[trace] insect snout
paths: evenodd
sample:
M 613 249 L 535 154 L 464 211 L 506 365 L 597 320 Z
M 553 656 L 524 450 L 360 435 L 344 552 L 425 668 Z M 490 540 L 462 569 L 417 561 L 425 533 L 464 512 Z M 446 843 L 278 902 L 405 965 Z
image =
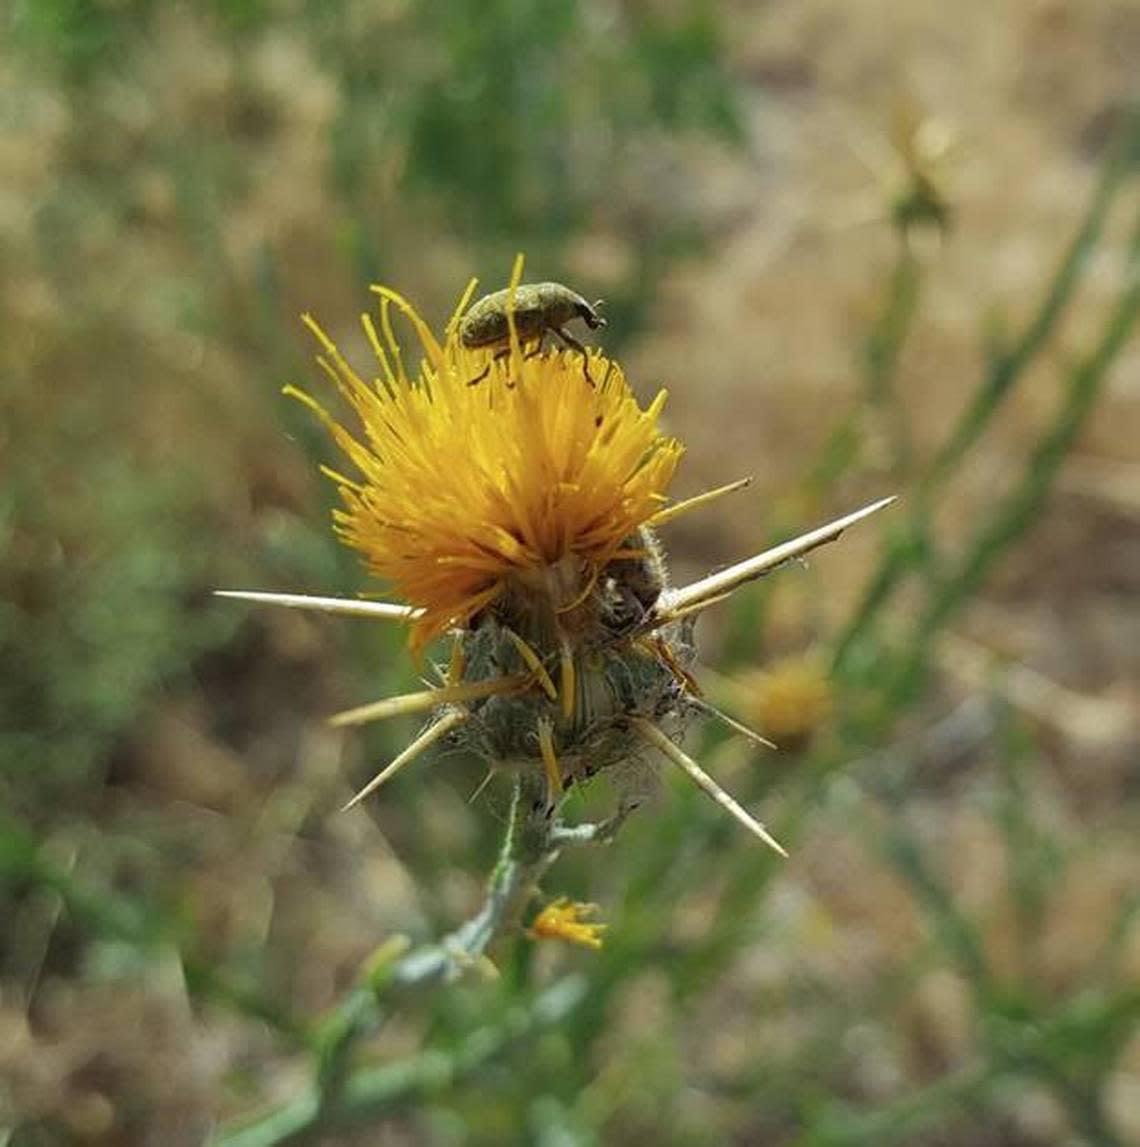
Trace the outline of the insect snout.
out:
M 591 331 L 603 328 L 607 325 L 606 319 L 598 312 L 604 304 L 604 300 L 598 299 L 591 305 L 583 301 L 577 309 L 577 314 Z

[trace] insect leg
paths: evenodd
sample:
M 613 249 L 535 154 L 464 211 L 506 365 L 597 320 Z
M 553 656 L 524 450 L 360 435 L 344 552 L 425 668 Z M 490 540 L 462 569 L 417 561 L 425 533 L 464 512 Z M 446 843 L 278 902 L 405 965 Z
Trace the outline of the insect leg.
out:
M 492 364 L 490 360 L 484 367 L 482 371 L 472 379 L 468 380 L 467 385 L 472 386 L 476 385 L 489 375 Z
M 596 386 L 590 374 L 587 348 L 573 336 L 560 327 L 555 326 L 550 328 L 553 333 L 559 337 L 566 346 L 577 351 L 582 357 L 585 377 L 592 387 Z
M 539 355 L 543 348 L 543 338 L 541 333 L 529 350 L 524 350 L 523 358 L 528 360 Z
M 494 364 L 501 361 L 509 356 L 510 352 L 510 347 L 504 347 L 495 353 L 480 373 L 468 381 L 467 385 L 472 386 L 476 385 L 489 375 Z

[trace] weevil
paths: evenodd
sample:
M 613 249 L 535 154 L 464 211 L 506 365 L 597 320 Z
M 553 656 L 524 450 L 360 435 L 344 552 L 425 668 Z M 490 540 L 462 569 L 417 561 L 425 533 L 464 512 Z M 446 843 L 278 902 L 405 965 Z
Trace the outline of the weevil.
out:
M 533 284 L 519 284 L 513 291 L 513 309 L 511 305 L 512 291 L 508 288 L 481 297 L 466 311 L 459 324 L 459 340 L 465 348 L 497 348 L 495 360 L 509 354 L 510 326 L 508 315 L 513 310 L 514 324 L 520 344 L 537 344 L 533 353 L 537 353 L 546 334 L 551 333 L 582 355 L 587 380 L 591 382 L 586 347 L 563 329 L 565 324 L 579 318 L 592 330 L 604 327 L 606 321 L 598 312 L 601 300 L 591 305 L 580 295 L 560 283 L 545 282 Z M 491 368 L 491 363 L 468 385 L 474 385 L 488 375 Z

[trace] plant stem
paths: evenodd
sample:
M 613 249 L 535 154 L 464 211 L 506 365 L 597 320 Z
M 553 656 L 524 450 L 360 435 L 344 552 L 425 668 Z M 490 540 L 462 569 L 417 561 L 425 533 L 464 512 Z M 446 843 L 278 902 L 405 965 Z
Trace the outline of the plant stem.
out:
M 545 782 L 542 775 L 524 771 L 517 774 L 507 825 L 499 857 L 489 879 L 486 899 L 477 913 L 443 939 L 381 960 L 318 1029 L 314 1084 L 302 1096 L 272 1110 L 245 1126 L 219 1135 L 215 1142 L 226 1147 L 276 1147 L 307 1142 L 334 1126 L 347 1126 L 372 1118 L 418 1095 L 431 1094 L 485 1062 L 508 1042 L 564 1015 L 582 998 L 580 984 L 567 996 L 566 981 L 538 997 L 530 1010 L 513 1009 L 499 1027 L 473 1032 L 457 1050 L 447 1053 L 425 1053 L 400 1062 L 351 1072 L 352 1056 L 360 1040 L 378 1030 L 397 995 L 439 984 L 450 984 L 481 963 L 494 939 L 516 930 L 537 883 L 564 844 L 609 840 L 624 814 L 603 825 L 566 826 L 547 808 Z
M 331 1110 L 323 1106 L 319 1089 L 314 1086 L 250 1124 L 218 1135 L 213 1141 L 216 1147 L 284 1147 L 313 1141 L 326 1132 L 361 1125 L 444 1093 L 520 1040 L 544 1028 L 560 1023 L 583 999 L 587 985 L 581 976 L 568 976 L 534 998 L 529 1005 L 512 1007 L 499 1023 L 475 1030 L 450 1052 L 427 1051 L 393 1063 L 357 1071 L 344 1082 L 338 1104 Z
M 1105 168 L 1092 203 L 1041 304 L 1015 346 L 994 360 L 988 375 L 913 491 L 906 494 L 910 517 L 895 536 L 863 598 L 839 640 L 833 656 L 833 668 L 838 674 L 846 668 L 855 647 L 909 568 L 925 554 L 924 535 L 933 497 L 956 471 L 963 457 L 977 440 L 1027 368 L 1044 349 L 1073 298 L 1084 269 L 1102 233 L 1115 198 L 1134 168 L 1140 139 L 1140 123 L 1135 116 L 1126 127 L 1119 144 Z

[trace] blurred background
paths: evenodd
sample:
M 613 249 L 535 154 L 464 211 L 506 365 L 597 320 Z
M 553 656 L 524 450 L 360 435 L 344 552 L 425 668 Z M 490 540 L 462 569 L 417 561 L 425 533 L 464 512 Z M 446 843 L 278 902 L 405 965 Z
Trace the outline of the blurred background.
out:
M 979 1147 L 1140 1143 L 1140 340 L 1140 130 L 1131 108 L 1140 61 L 1140 8 L 1131 0 L 701 2 L 697 0 L 9 0 L 0 10 L 0 1141 L 7 1147 L 62 1144 L 617 1144 Z M 406 1001 L 339 1066 L 342 1107 L 315 1115 L 327 1047 L 371 953 L 391 935 L 440 936 L 476 908 L 501 833 L 507 796 L 470 760 L 423 763 L 350 815 L 336 810 L 415 730 L 397 723 L 340 734 L 324 724 L 329 712 L 415 685 L 399 631 L 212 599 L 217 586 L 351 595 L 373 587 L 329 531 L 331 447 L 282 385 L 321 385 L 298 313 L 311 309 L 357 363 L 368 361 L 357 319 L 374 280 L 396 286 L 441 324 L 471 274 L 497 289 L 522 249 L 531 279 L 558 279 L 607 304 L 606 346 L 621 356 L 642 398 L 669 387 L 669 429 L 688 444 L 678 497 L 751 474 L 753 487 L 667 529 L 674 578 L 696 576 L 891 492 L 900 505 L 701 619 L 698 633 L 708 693 L 781 745 L 771 754 L 713 728 L 691 731 L 688 749 L 790 847 L 789 863 L 766 854 L 698 793 L 664 775 L 611 848 L 565 853 L 543 890 L 598 902 L 610 928 L 600 953 L 521 940 L 495 953 L 500 973 Z M 615 802 L 602 780 L 568 812 L 590 817 Z

